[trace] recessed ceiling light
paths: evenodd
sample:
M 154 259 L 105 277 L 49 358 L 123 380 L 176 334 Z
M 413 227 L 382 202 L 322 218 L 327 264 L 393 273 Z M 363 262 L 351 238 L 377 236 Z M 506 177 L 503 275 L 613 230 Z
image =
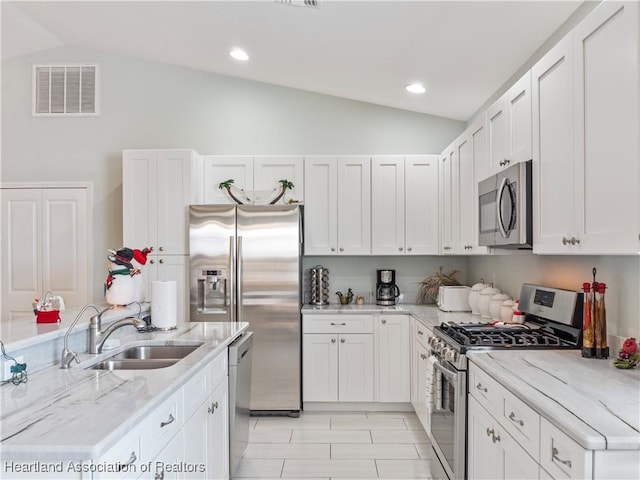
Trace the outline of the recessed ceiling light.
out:
M 418 94 L 425 93 L 426 91 L 425 87 L 420 83 L 413 83 L 405 85 L 405 89 L 410 92 Z
M 231 57 L 237 60 L 241 61 L 245 61 L 249 60 L 249 56 L 248 55 L 243 49 L 238 48 L 234 48 L 229 53 Z

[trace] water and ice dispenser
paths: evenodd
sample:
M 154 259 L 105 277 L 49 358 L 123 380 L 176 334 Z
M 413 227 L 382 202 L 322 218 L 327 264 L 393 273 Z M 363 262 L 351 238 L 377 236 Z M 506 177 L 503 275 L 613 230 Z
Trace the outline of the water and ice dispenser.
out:
M 198 313 L 205 313 L 221 309 L 226 309 L 227 305 L 227 272 L 225 268 L 207 268 L 200 271 L 197 280 L 197 309 Z

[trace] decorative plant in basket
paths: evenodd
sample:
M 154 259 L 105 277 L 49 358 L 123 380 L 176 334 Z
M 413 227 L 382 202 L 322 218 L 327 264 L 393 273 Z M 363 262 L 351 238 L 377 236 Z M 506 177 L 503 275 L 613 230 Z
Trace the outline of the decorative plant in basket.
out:
M 245 203 L 245 201 L 249 203 L 255 203 L 255 198 L 253 202 L 245 191 L 235 186 L 233 178 L 219 183 L 218 188 L 222 190 L 226 190 L 227 195 L 235 202 L 241 205 Z M 288 189 L 293 189 L 295 184 L 285 179 L 279 180 L 280 186 L 275 188 L 272 192 L 272 195 L 277 192 L 277 194 L 273 199 L 268 202 L 268 204 L 273 205 L 277 203 L 285 194 Z M 235 188 L 236 193 L 232 192 Z M 245 199 L 238 198 L 242 196 Z
M 448 273 L 444 271 L 445 266 L 440 266 L 438 270 L 432 274 L 426 277 L 420 282 L 416 302 L 418 304 L 435 304 L 437 301 L 440 286 L 459 286 L 460 284 L 455 278 L 459 271 L 455 270 L 450 270 Z

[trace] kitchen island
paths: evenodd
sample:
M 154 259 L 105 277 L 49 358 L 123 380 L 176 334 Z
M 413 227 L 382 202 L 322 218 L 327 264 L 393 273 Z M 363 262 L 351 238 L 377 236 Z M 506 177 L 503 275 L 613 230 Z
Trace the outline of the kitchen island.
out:
M 20 469 L 63 461 L 66 466 L 94 463 L 131 438 L 131 432 L 137 432 L 131 443 L 135 447 L 125 447 L 123 459 L 105 460 L 105 465 L 124 465 L 130 459 L 151 461 L 156 453 L 150 446 L 164 447 L 156 441 L 162 435 L 153 433 L 153 426 L 147 424 L 158 410 L 168 407 L 166 420 L 159 421 L 164 432 L 188 424 L 188 416 L 197 410 L 194 401 L 201 398 L 202 403 L 218 382 L 223 387 L 224 399 L 226 403 L 227 346 L 248 328 L 248 323 L 213 323 L 179 323 L 175 330 L 164 332 L 137 333 L 121 338 L 121 347 L 96 355 L 82 354 L 80 364 L 64 370 L 55 365 L 30 375 L 27 383 L 19 385 L 5 384 L 0 388 L 2 411 L 0 454 L 3 465 L 3 478 L 33 478 L 35 470 L 20 476 Z M 163 368 L 144 370 L 94 370 L 89 367 L 128 347 L 150 345 L 201 345 L 197 349 L 173 365 Z M 59 478 L 85 478 L 67 470 Z M 53 478 L 49 472 L 38 478 Z

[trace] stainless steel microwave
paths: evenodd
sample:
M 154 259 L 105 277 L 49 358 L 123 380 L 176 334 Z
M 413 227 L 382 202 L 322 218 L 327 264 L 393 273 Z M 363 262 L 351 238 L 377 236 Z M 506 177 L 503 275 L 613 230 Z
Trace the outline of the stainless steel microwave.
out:
M 479 228 L 478 237 L 479 245 L 498 248 L 521 249 L 532 249 L 532 160 L 518 163 L 478 183 L 479 209 Z

